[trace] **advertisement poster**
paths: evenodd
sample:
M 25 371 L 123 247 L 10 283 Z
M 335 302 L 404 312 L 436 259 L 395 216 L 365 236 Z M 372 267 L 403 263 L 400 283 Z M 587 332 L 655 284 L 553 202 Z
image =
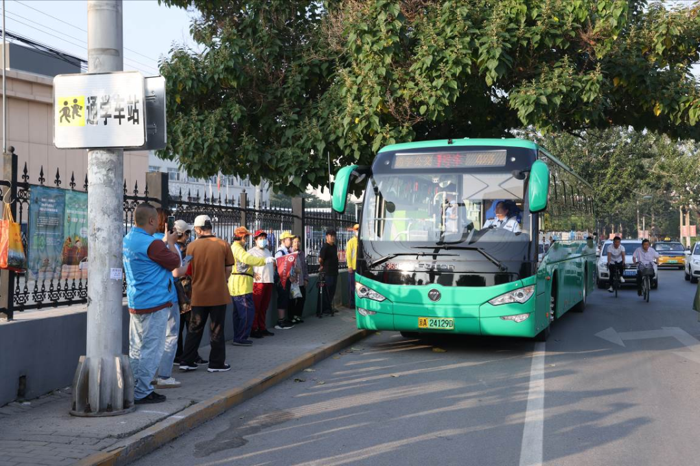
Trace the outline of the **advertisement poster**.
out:
M 29 280 L 87 279 L 87 194 L 46 187 L 32 187 L 29 205 L 29 225 L 28 276 Z
M 69 191 L 65 191 L 65 209 L 62 252 L 62 264 L 61 279 L 87 279 L 87 193 L 82 193 Z
M 286 287 L 286 284 L 294 267 L 296 259 L 299 253 L 295 253 L 284 255 L 276 259 L 278 273 L 283 287 Z

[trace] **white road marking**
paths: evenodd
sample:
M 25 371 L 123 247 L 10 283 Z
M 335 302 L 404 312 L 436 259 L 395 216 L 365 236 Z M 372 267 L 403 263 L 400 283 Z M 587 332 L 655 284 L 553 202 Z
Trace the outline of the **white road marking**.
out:
M 545 377 L 544 373 L 545 359 L 545 342 L 536 342 L 532 357 L 529 390 L 521 449 L 520 460 L 520 466 L 542 466 L 543 456 L 544 399 L 545 393 Z
M 600 338 L 620 346 L 625 347 L 624 341 L 660 338 L 674 338 L 684 345 L 690 351 L 678 352 L 674 353 L 692 361 L 700 363 L 700 341 L 682 329 L 677 327 L 662 327 L 661 329 L 653 330 L 625 332 L 617 332 L 611 327 L 596 334 Z

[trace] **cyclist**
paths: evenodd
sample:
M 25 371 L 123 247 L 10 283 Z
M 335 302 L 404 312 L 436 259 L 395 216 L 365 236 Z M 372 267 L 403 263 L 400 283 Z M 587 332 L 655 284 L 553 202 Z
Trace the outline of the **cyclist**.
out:
M 633 254 L 633 264 L 638 265 L 637 276 L 637 287 L 638 295 L 641 296 L 642 290 L 642 279 L 641 268 L 648 267 L 653 267 L 653 263 L 657 263 L 659 255 L 654 249 L 650 247 L 650 243 L 648 239 L 643 239 L 641 248 L 637 248 Z
M 623 277 L 625 265 L 625 248 L 621 244 L 621 238 L 617 235 L 613 240 L 613 244 L 608 248 L 607 257 L 607 263 L 610 274 L 610 286 L 608 291 L 612 293 L 613 291 L 613 278 L 614 272 L 616 269 L 620 278 L 620 283 L 624 283 L 625 281 Z

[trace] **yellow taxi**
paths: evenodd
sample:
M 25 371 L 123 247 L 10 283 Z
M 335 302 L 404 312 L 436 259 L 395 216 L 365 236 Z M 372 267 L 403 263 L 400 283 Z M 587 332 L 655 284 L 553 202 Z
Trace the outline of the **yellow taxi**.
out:
M 671 267 L 681 269 L 685 269 L 685 249 L 680 242 L 664 241 L 655 243 L 652 247 L 656 250 L 659 255 L 659 267 Z

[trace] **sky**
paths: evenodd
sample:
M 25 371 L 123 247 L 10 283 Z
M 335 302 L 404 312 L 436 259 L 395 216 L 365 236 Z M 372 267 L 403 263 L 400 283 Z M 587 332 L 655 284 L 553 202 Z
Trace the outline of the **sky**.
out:
M 158 58 L 168 55 L 173 43 L 193 45 L 189 32 L 189 27 L 193 14 L 183 9 L 160 6 L 156 0 L 123 0 L 124 47 L 124 69 L 141 71 L 146 76 L 158 75 Z M 87 59 L 87 0 L 56 1 L 26 0 L 6 0 L 6 31 L 26 37 L 83 59 Z

